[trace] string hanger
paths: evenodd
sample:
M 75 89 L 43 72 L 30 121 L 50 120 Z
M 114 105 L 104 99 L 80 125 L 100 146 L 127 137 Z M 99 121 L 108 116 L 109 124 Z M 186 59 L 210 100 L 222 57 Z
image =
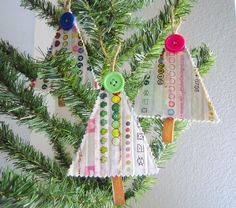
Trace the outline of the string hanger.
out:
M 65 12 L 69 12 L 71 7 L 71 0 L 64 0 L 64 10 Z
M 181 17 L 179 22 L 176 26 L 175 15 L 175 8 L 173 5 L 171 8 L 170 18 L 171 28 L 173 34 L 176 34 L 182 22 L 181 19 Z
M 102 51 L 106 59 L 109 63 L 111 67 L 111 71 L 114 72 L 115 70 L 116 61 L 121 49 L 122 43 L 121 45 L 121 41 L 119 41 L 119 43 L 117 47 L 116 51 L 113 57 L 111 59 L 109 56 L 104 46 L 104 44 L 102 40 L 102 38 L 100 38 L 100 43 Z

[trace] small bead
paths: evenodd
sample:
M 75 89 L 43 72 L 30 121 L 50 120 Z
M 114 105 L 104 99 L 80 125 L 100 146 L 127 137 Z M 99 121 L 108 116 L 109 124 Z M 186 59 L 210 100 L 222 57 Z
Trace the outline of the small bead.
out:
M 103 118 L 100 122 L 101 126 L 105 126 L 107 123 L 108 122 L 104 119 Z
M 107 161 L 107 157 L 103 156 L 100 158 L 101 163 L 106 163 Z
M 100 139 L 100 143 L 103 144 L 105 144 L 107 141 L 107 139 L 103 137 Z
M 120 139 L 118 138 L 113 138 L 112 141 L 113 145 L 118 146 L 120 143 Z
M 120 119 L 120 114 L 115 112 L 112 114 L 113 121 L 114 120 L 116 121 Z
M 107 94 L 105 93 L 101 93 L 100 96 L 101 99 L 103 99 L 107 97 Z
M 107 103 L 103 101 L 102 103 L 101 101 L 100 107 L 102 107 L 103 108 L 107 106 Z
M 100 152 L 103 154 L 104 154 L 108 151 L 107 147 L 104 146 L 100 148 Z
M 120 97 L 115 95 L 115 96 L 112 97 L 112 102 L 114 103 L 118 103 L 122 100 L 121 99 Z
M 107 112 L 103 110 L 103 111 L 100 112 L 100 116 L 103 117 L 107 115 Z
M 119 129 L 113 129 L 112 132 L 112 136 L 116 138 L 118 138 L 120 136 L 120 132 Z
M 107 129 L 103 128 L 100 130 L 100 132 L 103 136 L 104 135 L 107 133 Z
M 116 103 L 112 105 L 112 110 L 118 112 L 120 108 L 119 104 L 116 104 Z
M 112 123 L 112 127 L 115 128 L 119 128 L 120 126 L 120 122 L 118 121 L 113 121 Z

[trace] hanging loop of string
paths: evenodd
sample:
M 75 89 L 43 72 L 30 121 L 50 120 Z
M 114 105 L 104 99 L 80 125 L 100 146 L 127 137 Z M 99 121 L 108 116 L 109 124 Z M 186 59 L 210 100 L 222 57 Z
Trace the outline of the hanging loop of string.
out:
M 70 11 L 71 5 L 71 0 L 64 0 L 64 11 L 66 12 Z
M 175 9 L 173 5 L 171 8 L 170 20 L 172 33 L 175 34 L 176 33 L 175 18 L 175 10 L 174 12 Z
M 102 40 L 102 38 L 100 38 L 100 45 L 103 53 L 107 61 L 110 65 L 111 67 L 111 71 L 114 72 L 115 70 L 116 61 L 121 49 L 122 43 L 120 40 L 118 47 L 117 45 L 117 47 L 116 51 L 113 57 L 111 59 L 109 56 L 104 46 L 104 44 Z
M 180 20 L 178 24 L 176 26 L 175 15 L 175 9 L 173 5 L 171 8 L 170 18 L 171 28 L 173 34 L 176 34 L 182 22 L 180 18 Z

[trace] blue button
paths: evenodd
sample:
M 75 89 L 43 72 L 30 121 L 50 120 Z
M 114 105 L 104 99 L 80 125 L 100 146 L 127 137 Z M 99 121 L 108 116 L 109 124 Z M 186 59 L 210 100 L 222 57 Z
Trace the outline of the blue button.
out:
M 81 68 L 83 65 L 84 64 L 80 62 L 77 64 L 78 68 Z
M 79 48 L 78 51 L 79 53 L 83 53 L 84 52 L 84 48 Z
M 82 61 L 83 60 L 83 56 L 81 55 L 79 55 L 78 58 L 79 61 Z
M 168 114 L 169 116 L 173 116 L 175 113 L 176 112 L 172 109 L 168 109 Z
M 74 17 L 72 13 L 71 12 L 67 12 L 63 14 L 60 19 L 60 25 L 62 29 L 66 30 L 70 30 L 74 25 L 75 18 Z

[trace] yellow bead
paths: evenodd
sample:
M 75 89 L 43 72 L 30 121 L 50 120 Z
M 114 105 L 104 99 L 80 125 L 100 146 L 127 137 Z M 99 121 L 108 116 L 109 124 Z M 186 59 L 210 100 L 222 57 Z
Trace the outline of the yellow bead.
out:
M 120 136 L 120 132 L 119 129 L 113 129 L 112 132 L 112 136 L 116 138 L 118 138 Z
M 67 40 L 68 39 L 68 35 L 64 35 L 63 38 L 65 40 Z
M 112 97 L 112 102 L 115 103 L 119 103 L 121 100 L 122 99 L 118 96 L 116 95 Z
M 78 37 L 78 33 L 77 32 L 73 32 L 72 35 L 73 38 L 77 38 Z

